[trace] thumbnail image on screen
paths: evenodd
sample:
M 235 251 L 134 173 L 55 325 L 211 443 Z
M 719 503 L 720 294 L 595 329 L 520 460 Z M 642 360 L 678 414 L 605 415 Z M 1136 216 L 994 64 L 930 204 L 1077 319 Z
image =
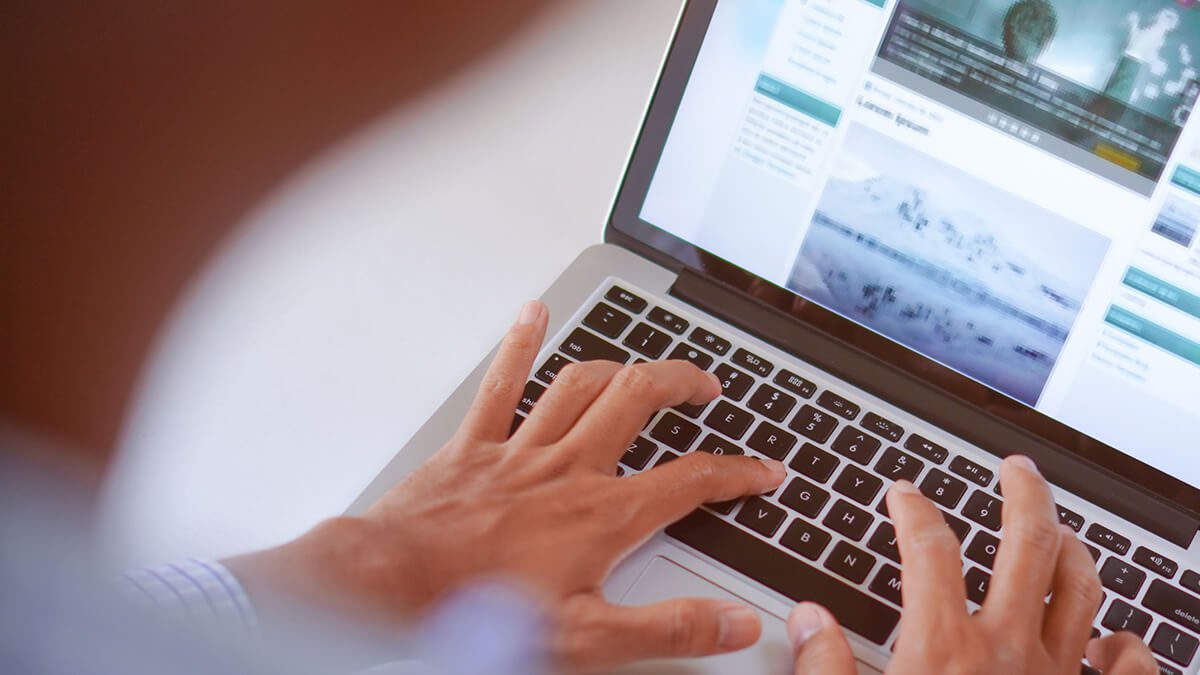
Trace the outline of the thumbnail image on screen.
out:
M 1085 155 L 1144 178 L 1143 193 L 1159 179 L 1200 91 L 1200 8 L 1178 0 L 901 0 L 881 47 L 877 63 L 912 74 L 936 86 L 926 93 L 955 108 L 955 93 L 987 106 L 1007 118 L 1012 118 L 1082 151 Z
M 1167 199 L 1152 228 L 1153 233 L 1186 248 L 1190 248 L 1195 240 L 1200 219 L 1200 206 L 1190 201 L 1171 195 Z
M 789 289 L 1031 406 L 1037 403 L 1110 245 L 1106 238 L 869 129 L 852 126 L 788 281 Z

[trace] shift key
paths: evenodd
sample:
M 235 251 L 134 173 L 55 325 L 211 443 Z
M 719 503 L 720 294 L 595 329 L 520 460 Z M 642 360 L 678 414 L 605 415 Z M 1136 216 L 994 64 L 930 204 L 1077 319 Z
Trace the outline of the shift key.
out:
M 629 360 L 629 353 L 618 347 L 580 328 L 576 328 L 560 346 L 558 350 L 579 361 L 607 360 L 623 364 Z

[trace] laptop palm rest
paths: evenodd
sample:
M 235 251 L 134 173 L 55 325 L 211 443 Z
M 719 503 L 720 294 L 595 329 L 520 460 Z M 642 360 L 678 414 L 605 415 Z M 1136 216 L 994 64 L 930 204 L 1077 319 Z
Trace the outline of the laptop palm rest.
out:
M 624 675 L 710 675 L 734 673 L 744 673 L 748 675 L 792 675 L 792 654 L 787 636 L 785 620 L 756 606 L 744 599 L 665 558 L 655 557 L 645 568 L 637 580 L 620 600 L 620 604 L 634 606 L 645 605 L 680 597 L 699 597 L 738 602 L 752 606 L 758 610 L 763 626 L 762 637 L 754 647 L 740 652 L 702 659 L 658 661 L 640 664 L 616 671 Z M 878 675 L 878 671 L 859 662 L 859 674 L 864 675 Z

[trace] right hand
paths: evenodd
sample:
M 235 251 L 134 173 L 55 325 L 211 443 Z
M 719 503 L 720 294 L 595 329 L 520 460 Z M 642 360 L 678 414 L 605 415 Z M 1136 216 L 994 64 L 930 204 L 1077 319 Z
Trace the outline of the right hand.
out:
M 1084 652 L 1093 666 L 1107 675 L 1153 675 L 1159 672 L 1147 646 L 1132 633 L 1120 633 L 1089 641 L 1092 624 L 1102 600 L 1102 589 L 1090 554 L 1070 529 L 1058 524 L 1053 495 L 1031 461 L 1023 457 L 1011 457 L 1001 466 L 1004 489 L 1004 542 L 998 553 L 989 591 L 982 608 L 975 615 L 968 614 L 958 539 L 947 526 L 938 509 L 907 482 L 896 483 L 886 497 L 904 564 L 902 590 L 905 611 L 900 637 L 887 670 L 888 674 L 969 673 L 1079 675 Z M 855 675 L 855 661 L 842 631 L 828 610 L 807 602 L 795 608 L 788 627 L 796 652 L 795 674 Z M 1047 591 L 1054 592 L 1049 604 L 1044 601 Z

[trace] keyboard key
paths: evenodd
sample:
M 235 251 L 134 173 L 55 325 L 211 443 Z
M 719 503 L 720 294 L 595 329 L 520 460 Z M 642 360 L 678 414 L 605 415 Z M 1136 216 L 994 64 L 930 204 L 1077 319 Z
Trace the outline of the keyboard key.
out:
M 1002 524 L 1002 513 L 1003 501 L 981 490 L 976 490 L 968 500 L 962 511 L 967 518 L 993 531 L 999 531 Z
M 949 454 L 947 449 L 914 433 L 905 442 L 904 447 L 911 452 L 936 464 L 942 464 L 948 458 Z
M 525 387 L 521 398 L 518 404 L 518 408 L 521 412 L 530 413 L 543 393 L 546 391 L 546 387 L 534 381 L 529 381 Z
M 1133 633 L 1141 637 L 1145 636 L 1152 622 L 1151 616 L 1117 598 L 1112 604 L 1102 620 L 1101 625 L 1110 630 L 1116 632 L 1125 631 Z
M 806 399 L 811 398 L 817 392 L 817 385 L 794 373 L 786 369 L 780 371 L 774 379 L 774 383 Z
M 829 498 L 829 493 L 802 478 L 793 478 L 778 499 L 782 504 L 809 518 L 816 518 Z
M 696 328 L 691 334 L 689 338 L 692 343 L 705 348 L 719 355 L 723 355 L 727 353 L 731 346 L 730 342 L 702 328 Z
M 702 370 L 706 370 L 712 365 L 714 358 L 709 355 L 683 343 L 679 343 L 666 358 L 669 360 L 684 360 L 692 363 Z
M 601 302 L 593 308 L 583 320 L 584 325 L 610 338 L 617 338 L 631 322 L 632 318 L 628 315 L 605 303 Z
M 923 462 L 892 446 L 886 450 L 879 461 L 875 466 L 875 471 L 881 475 L 891 480 L 896 481 L 902 480 L 915 481 L 924 467 Z
M 867 544 L 869 549 L 885 556 L 895 562 L 900 563 L 900 556 L 894 527 L 890 522 L 882 521 L 873 533 Z
M 1161 624 L 1150 641 L 1150 646 L 1154 653 L 1168 659 L 1177 664 L 1186 667 L 1190 664 L 1200 644 L 1196 638 L 1183 632 L 1168 624 Z
M 735 499 L 723 502 L 719 502 L 706 505 L 710 508 L 724 515 L 728 515 L 732 513 L 740 501 Z
M 682 335 L 690 325 L 688 321 L 662 308 L 655 306 L 647 316 L 649 321 L 678 335 Z
M 626 337 L 623 341 L 624 345 L 631 348 L 650 359 L 658 359 L 672 342 L 670 335 L 643 323 L 639 323 Z
M 1085 537 L 1089 540 L 1120 555 L 1128 554 L 1131 544 L 1129 539 L 1112 531 L 1105 527 L 1094 522 L 1086 532 Z
M 904 434 L 904 429 L 898 425 L 874 413 L 867 413 L 862 420 L 862 424 L 863 428 L 870 432 L 880 436 L 894 443 L 898 443 Z
M 509 435 L 510 439 L 514 433 L 515 434 L 518 429 L 525 420 L 526 418 L 519 414 L 515 414 L 512 423 L 510 427 Z
M 598 360 L 612 361 L 623 364 L 628 362 L 630 356 L 629 353 L 610 343 L 580 328 L 576 328 L 560 346 L 558 350 L 569 356 L 582 362 Z
M 654 427 L 650 434 L 653 439 L 663 442 L 671 448 L 685 453 L 700 433 L 700 428 L 696 425 L 669 411 Z
M 980 606 L 984 603 L 990 584 L 990 575 L 979 568 L 973 567 L 966 573 L 964 580 L 968 599 Z
M 902 605 L 902 582 L 900 569 L 892 565 L 884 564 L 876 575 L 869 587 L 872 592 L 898 605 Z
M 788 465 L 793 469 L 820 482 L 826 482 L 840 464 L 839 460 L 833 455 L 820 449 L 814 445 L 806 443 Z
M 1156 661 L 1158 675 L 1183 675 L 1183 672 L 1160 661 Z M 1087 673 L 1084 675 L 1093 675 L 1092 673 Z M 1095 675 L 1100 675 L 1096 670 Z
M 1192 570 L 1186 570 L 1180 580 L 1180 584 L 1184 587 L 1196 593 L 1200 593 L 1200 574 Z
M 1099 548 L 1085 543 L 1085 547 L 1093 559 L 1094 562 L 1098 562 L 1102 554 Z
M 697 511 L 666 529 L 667 535 L 760 582 L 796 602 L 811 601 L 830 609 L 841 625 L 878 645 L 883 645 L 893 633 L 900 619 L 900 612 L 860 591 L 837 581 L 815 568 L 707 512 Z
M 702 415 L 709 405 L 708 403 L 702 404 L 697 404 L 683 403 L 674 407 L 673 409 L 693 419 L 697 419 Z
M 680 458 L 680 455 L 670 451 L 665 451 L 654 464 L 654 468 L 656 468 L 663 465 Z
M 827 441 L 838 424 L 835 418 L 828 414 L 820 411 L 810 405 L 804 405 L 789 424 L 789 428 L 818 443 L 823 443 Z
M 873 500 L 883 486 L 883 482 L 878 478 L 853 465 L 847 465 L 833 485 L 833 489 L 839 493 L 852 499 L 864 505 L 870 505 Z
M 751 414 L 734 406 L 726 401 L 720 401 L 704 421 L 705 425 L 735 440 L 741 439 L 755 419 Z
M 855 541 L 861 540 L 874 521 L 874 517 L 868 513 L 844 500 L 838 500 L 831 508 L 823 521 L 824 525 Z
M 1166 578 L 1170 579 L 1174 577 L 1178 570 L 1178 564 L 1174 561 L 1143 546 L 1139 546 L 1135 551 L 1133 555 L 1133 561 L 1138 564 Z
M 951 461 L 949 467 L 950 471 L 982 487 L 986 487 L 990 484 L 994 477 L 994 473 L 990 470 L 961 456 L 955 456 Z
M 761 384 L 747 403 L 748 408 L 781 424 L 794 407 L 797 399 L 766 384 Z
M 942 514 L 945 521 L 961 543 L 965 541 L 971 530 L 970 525 L 965 521 L 943 510 Z
M 1082 516 L 1059 505 L 1056 505 L 1060 523 L 1069 526 L 1077 533 L 1081 531 L 1084 524 L 1084 520 Z
M 825 563 L 825 567 L 855 583 L 862 583 L 866 579 L 876 560 L 874 556 L 845 542 L 839 541 L 834 547 Z
M 786 518 L 785 512 L 778 507 L 758 497 L 754 497 L 746 501 L 735 520 L 754 531 L 767 537 L 773 537 Z
M 720 364 L 713 372 L 721 382 L 724 396 L 735 401 L 740 401 L 745 395 L 753 383 L 753 379 L 750 375 L 724 364 Z
M 735 443 L 715 434 L 709 433 L 698 447 L 698 451 L 705 452 L 716 455 L 743 455 L 744 451 Z
M 1173 587 L 1160 580 L 1153 580 L 1142 601 L 1143 606 L 1180 625 L 1194 632 L 1200 632 L 1200 599 Z
M 988 569 L 993 569 L 997 552 L 1000 544 L 1000 540 L 994 536 L 986 532 L 980 531 L 975 536 L 967 547 L 966 556 L 970 559 L 982 565 Z
M 954 509 L 967 489 L 965 483 L 937 469 L 932 469 L 920 486 L 920 490 L 926 497 L 948 509 Z
M 881 446 L 881 442 L 877 439 L 854 427 L 846 426 L 831 445 L 834 451 L 864 465 L 868 464 L 874 457 Z
M 797 442 L 797 437 L 767 422 L 761 422 L 746 442 L 750 448 L 772 459 L 781 460 L 785 459 Z
M 561 369 L 572 362 L 559 354 L 552 354 L 542 366 L 534 373 L 535 378 L 547 384 L 552 384 L 557 375 Z
M 635 313 L 640 313 L 646 308 L 647 302 L 640 297 L 618 286 L 613 286 L 606 294 L 606 299 L 621 307 Z
M 774 369 L 774 365 L 770 362 L 744 349 L 740 348 L 736 350 L 731 358 L 731 362 L 761 376 L 768 376 Z
M 794 519 L 780 539 L 781 544 L 791 550 L 811 560 L 817 560 L 832 539 L 831 535 L 815 526 L 800 519 Z
M 650 460 L 656 453 L 658 449 L 657 445 L 649 440 L 639 436 L 633 442 L 619 462 L 632 469 L 640 471 L 646 467 Z
M 827 390 L 820 395 L 817 400 L 818 404 L 827 409 L 849 420 L 854 420 L 859 414 L 861 409 L 858 405 L 831 391 Z

